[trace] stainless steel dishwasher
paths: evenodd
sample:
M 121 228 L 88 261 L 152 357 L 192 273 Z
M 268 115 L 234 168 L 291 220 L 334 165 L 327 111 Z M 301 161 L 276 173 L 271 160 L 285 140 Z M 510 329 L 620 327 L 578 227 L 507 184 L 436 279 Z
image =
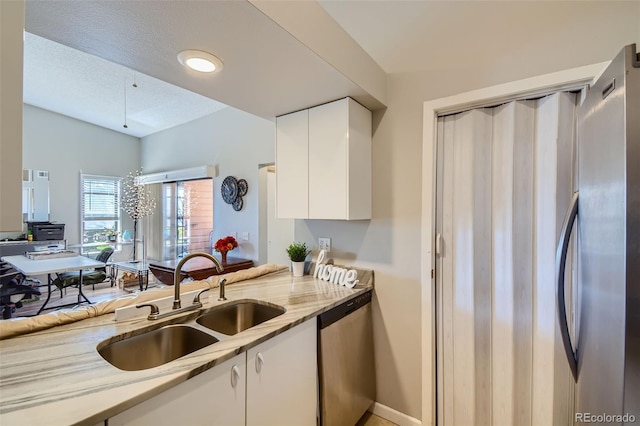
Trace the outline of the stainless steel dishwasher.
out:
M 375 379 L 371 309 L 372 292 L 368 291 L 318 316 L 318 326 L 319 424 L 326 426 L 353 426 L 373 403 L 376 390 Z

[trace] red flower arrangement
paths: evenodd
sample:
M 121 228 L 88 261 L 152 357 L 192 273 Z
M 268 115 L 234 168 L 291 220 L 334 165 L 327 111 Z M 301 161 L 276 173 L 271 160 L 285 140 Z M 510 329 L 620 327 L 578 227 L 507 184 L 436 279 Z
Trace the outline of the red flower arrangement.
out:
M 225 254 L 229 251 L 239 246 L 236 240 L 233 236 L 227 236 L 216 241 L 214 247 L 215 251 Z

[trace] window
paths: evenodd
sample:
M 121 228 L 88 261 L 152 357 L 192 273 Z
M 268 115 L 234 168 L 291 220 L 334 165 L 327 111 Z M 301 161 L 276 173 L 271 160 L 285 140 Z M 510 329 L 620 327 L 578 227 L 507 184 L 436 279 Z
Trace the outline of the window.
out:
M 121 226 L 120 203 L 120 177 L 101 176 L 81 174 L 81 230 L 83 249 L 83 253 L 100 251 L 108 241 L 118 235 Z

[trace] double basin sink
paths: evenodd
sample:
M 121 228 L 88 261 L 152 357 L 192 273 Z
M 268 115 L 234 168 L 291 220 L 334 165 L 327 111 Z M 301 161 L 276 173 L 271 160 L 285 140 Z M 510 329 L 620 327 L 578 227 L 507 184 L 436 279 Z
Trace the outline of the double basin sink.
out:
M 99 354 L 108 362 L 119 369 L 129 371 L 142 370 L 159 366 L 218 342 L 219 338 L 192 325 L 184 324 L 170 324 L 154 330 L 128 337 L 117 336 L 100 343 L 97 348 Z M 253 327 L 285 313 L 285 308 L 270 303 L 250 300 L 230 302 L 204 311 L 194 320 L 195 324 L 217 333 L 227 336 L 231 336 Z

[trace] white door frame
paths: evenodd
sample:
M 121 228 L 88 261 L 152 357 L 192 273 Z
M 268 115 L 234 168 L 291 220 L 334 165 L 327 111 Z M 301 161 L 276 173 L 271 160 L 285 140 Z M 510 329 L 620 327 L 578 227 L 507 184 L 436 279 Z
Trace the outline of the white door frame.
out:
M 516 81 L 434 100 L 424 102 L 423 111 L 422 203 L 421 242 L 422 251 L 421 262 L 421 318 L 422 330 L 421 343 L 422 355 L 421 360 L 422 382 L 422 425 L 436 425 L 436 346 L 435 249 L 435 215 L 436 176 L 437 116 L 481 106 L 493 105 L 512 100 L 550 93 L 556 91 L 579 88 L 594 81 L 604 70 L 609 62 L 595 64 Z

